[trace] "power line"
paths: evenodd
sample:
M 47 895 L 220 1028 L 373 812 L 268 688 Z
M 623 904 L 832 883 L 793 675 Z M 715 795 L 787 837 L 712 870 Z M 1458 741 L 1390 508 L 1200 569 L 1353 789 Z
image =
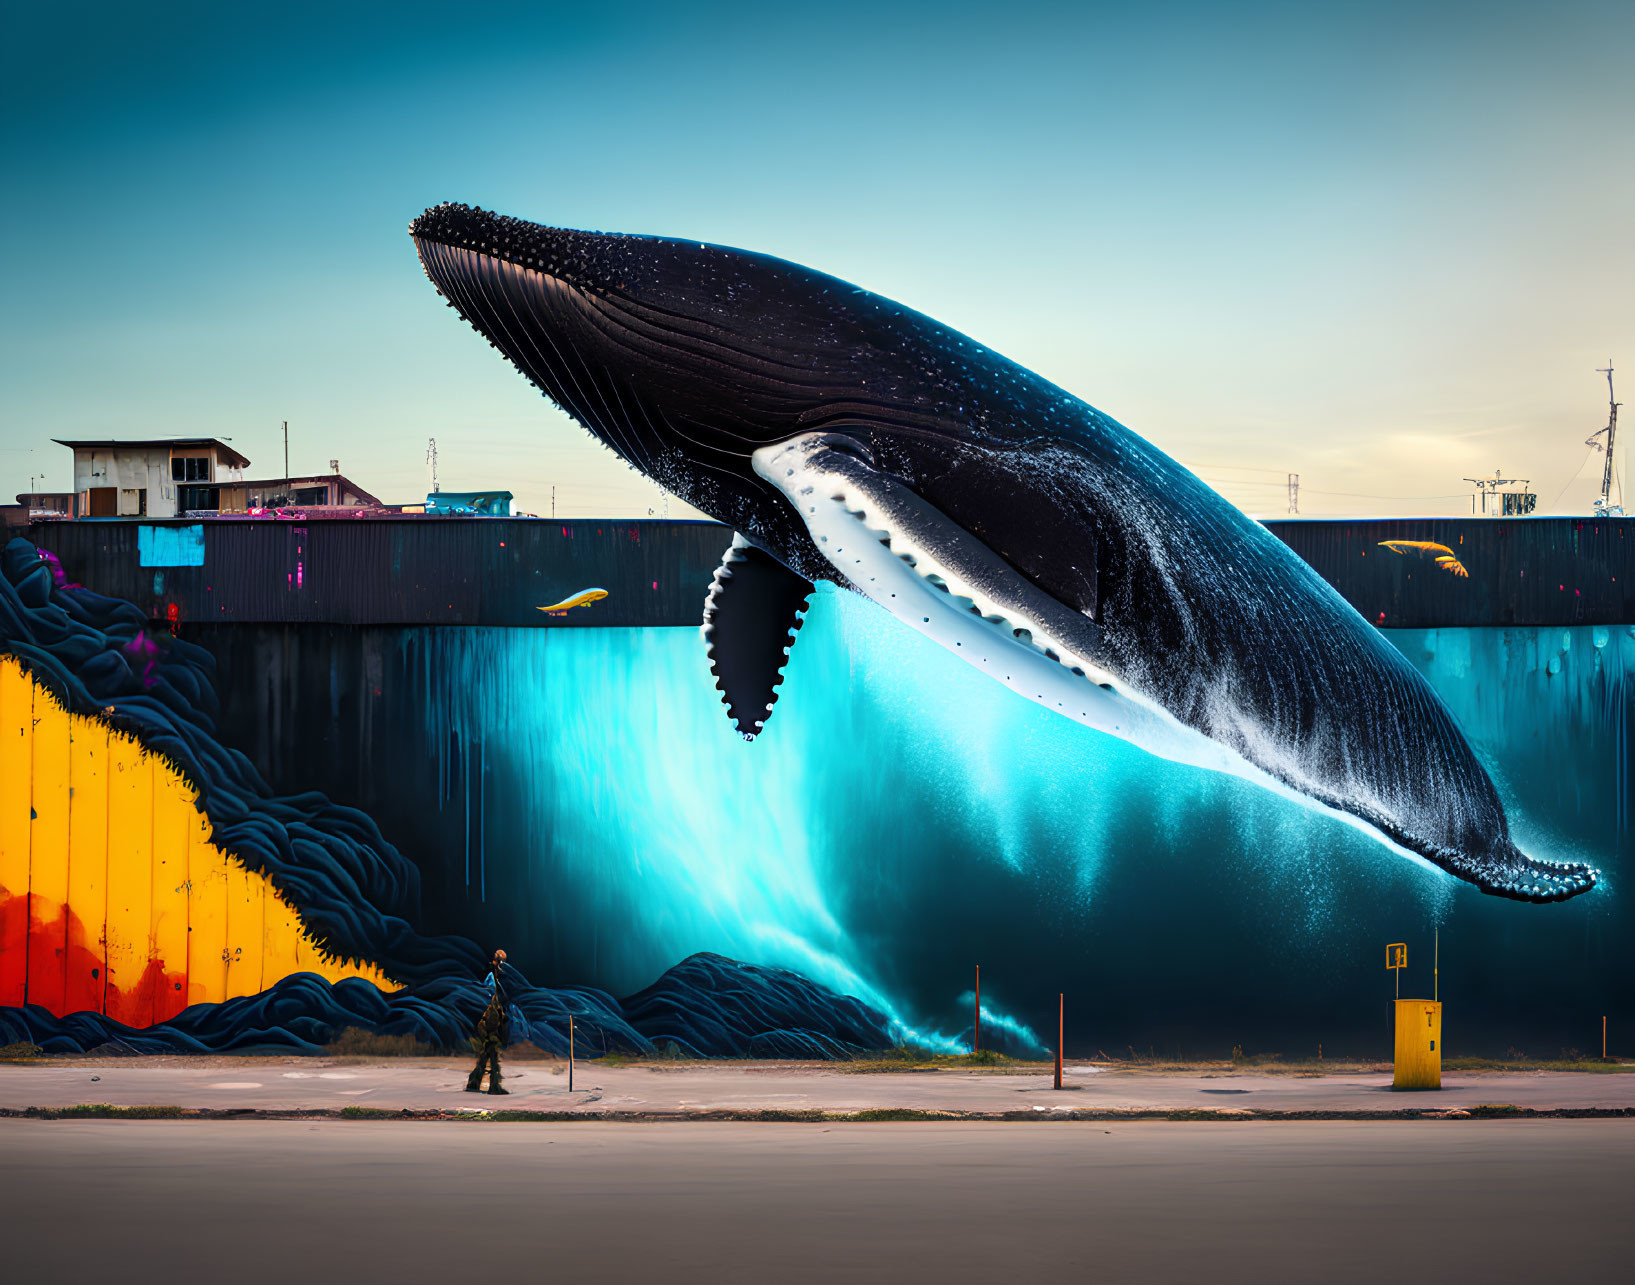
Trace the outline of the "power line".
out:
M 1420 500 L 1464 498 L 1465 492 L 1436 495 L 1392 495 L 1360 493 L 1336 492 L 1307 487 L 1301 484 L 1301 492 L 1308 494 L 1348 498 L 1361 498 L 1395 500 Z M 1287 483 L 1283 482 L 1224 479 L 1203 477 L 1202 480 L 1229 487 L 1261 486 L 1287 490 Z

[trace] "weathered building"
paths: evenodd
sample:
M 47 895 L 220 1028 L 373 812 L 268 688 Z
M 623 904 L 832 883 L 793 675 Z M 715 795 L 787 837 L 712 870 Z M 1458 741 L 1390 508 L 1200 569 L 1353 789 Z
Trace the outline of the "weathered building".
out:
M 221 484 L 237 480 L 249 460 L 220 440 L 212 438 L 179 438 L 138 441 L 53 439 L 74 451 L 73 485 L 79 517 L 172 517 L 195 511 L 219 510 Z

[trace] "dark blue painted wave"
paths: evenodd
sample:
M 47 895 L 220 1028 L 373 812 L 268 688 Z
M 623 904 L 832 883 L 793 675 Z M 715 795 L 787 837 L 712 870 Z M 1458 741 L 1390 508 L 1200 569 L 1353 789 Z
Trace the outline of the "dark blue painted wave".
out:
M 293 975 L 259 995 L 191 1008 L 166 1025 L 134 1030 L 95 1013 L 58 1018 L 37 1007 L 0 1010 L 0 1043 L 24 1039 L 52 1051 L 81 1051 L 108 1043 L 142 1051 L 213 1051 L 274 1047 L 312 1052 L 346 1026 L 410 1036 L 443 1048 L 461 1048 L 488 998 L 480 985 L 487 953 L 466 937 L 421 935 L 413 926 L 421 907 L 418 871 L 386 840 L 370 816 L 313 792 L 276 796 L 245 757 L 216 740 L 213 660 L 207 652 L 154 627 L 135 606 L 66 583 L 54 559 L 19 537 L 0 550 L 0 650 L 12 653 L 75 712 L 103 716 L 175 765 L 196 787 L 218 844 L 250 869 L 261 873 L 298 908 L 310 931 L 327 950 L 349 960 L 376 962 L 407 988 L 390 996 L 357 979 L 331 985 L 312 975 Z M 570 1012 L 587 1051 L 651 1052 L 659 1040 L 700 1055 L 831 1057 L 891 1043 L 888 1019 L 853 998 L 840 996 L 792 973 L 701 954 L 679 965 L 624 1005 L 599 990 L 535 988 L 518 973 L 513 988 L 512 1037 L 565 1053 Z

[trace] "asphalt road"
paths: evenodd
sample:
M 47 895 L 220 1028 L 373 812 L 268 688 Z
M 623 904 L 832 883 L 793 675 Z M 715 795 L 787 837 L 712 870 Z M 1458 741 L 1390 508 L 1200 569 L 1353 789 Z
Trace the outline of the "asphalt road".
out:
M 1626 1195 L 1635 1181 L 1635 1121 L 1027 1124 L 532 1124 L 353 1122 L 34 1121 L 0 1120 L 0 1233 L 7 1279 L 67 1282 L 362 1282 L 571 1280 L 575 1282 L 942 1282 L 1068 1279 L 1231 1282 L 1619 1279 L 1635 1253 Z

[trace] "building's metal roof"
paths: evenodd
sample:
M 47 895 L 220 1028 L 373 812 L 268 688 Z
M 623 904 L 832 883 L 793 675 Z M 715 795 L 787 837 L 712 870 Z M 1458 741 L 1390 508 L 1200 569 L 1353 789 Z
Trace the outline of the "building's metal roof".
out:
M 222 463 L 232 467 L 246 467 L 251 461 L 217 438 L 187 437 L 189 438 L 69 440 L 52 439 L 56 444 L 75 449 L 123 449 L 162 448 L 171 449 L 193 447 L 214 447 Z
M 255 479 L 246 479 L 225 484 L 235 488 L 264 490 L 277 487 L 292 488 L 339 482 L 345 490 L 358 497 L 363 504 L 384 508 L 384 502 L 361 487 L 345 475 L 336 472 L 302 477 Z

